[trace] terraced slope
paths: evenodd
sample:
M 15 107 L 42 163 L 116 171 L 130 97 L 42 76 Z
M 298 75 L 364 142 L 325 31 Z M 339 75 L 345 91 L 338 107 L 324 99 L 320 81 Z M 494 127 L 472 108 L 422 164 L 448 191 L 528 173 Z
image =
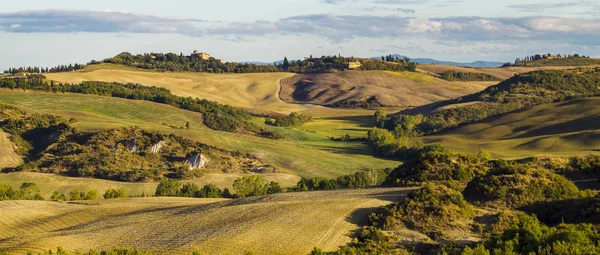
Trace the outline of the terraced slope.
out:
M 214 131 L 202 125 L 200 114 L 164 105 L 149 102 L 80 94 L 61 94 L 27 91 L 12 91 L 4 88 L 0 93 L 0 102 L 21 107 L 29 111 L 55 114 L 75 118 L 80 121 L 73 125 L 78 128 L 93 130 L 120 127 L 138 126 L 144 129 L 167 133 L 172 133 L 224 149 L 252 153 L 261 158 L 263 162 L 275 165 L 279 168 L 292 174 L 308 177 L 314 176 L 333 177 L 358 171 L 379 168 L 395 167 L 400 163 L 390 160 L 378 159 L 371 156 L 369 148 L 364 144 L 334 142 L 322 135 L 298 130 L 292 130 L 281 128 L 275 128 L 288 138 L 284 140 L 271 140 L 248 135 Z M 182 128 L 186 122 L 190 122 L 190 130 Z
M 19 165 L 22 161 L 21 157 L 15 153 L 13 144 L 9 139 L 6 133 L 5 133 L 0 130 L 0 169 L 14 167 Z
M 435 78 L 427 74 L 408 72 L 371 71 L 346 71 L 337 73 L 321 74 L 300 74 L 283 79 L 280 96 L 284 101 L 292 103 L 305 103 L 340 107 L 351 106 L 365 106 L 376 107 L 387 106 L 404 107 L 425 105 L 434 102 L 458 97 L 480 91 L 493 83 L 486 82 L 482 83 L 474 83 L 450 82 Z
M 78 250 L 99 249 L 116 246 L 134 248 L 172 254 L 188 254 L 195 250 L 208 254 L 239 254 L 245 251 L 254 251 L 260 254 L 308 254 L 314 246 L 330 251 L 351 241 L 350 236 L 374 209 L 397 200 L 409 191 L 404 188 L 378 188 L 376 189 L 289 193 L 235 200 L 168 198 L 143 198 L 93 201 L 82 203 L 66 203 L 39 201 L 0 201 L 0 250 L 23 253 L 30 251 L 39 252 L 59 246 L 71 251 Z
M 600 148 L 600 98 L 596 97 L 551 104 L 541 105 L 515 112 L 505 114 L 468 125 L 449 130 L 436 135 L 419 138 L 419 140 L 428 143 L 441 143 L 448 147 L 468 152 L 475 153 L 481 148 L 486 148 L 496 157 L 523 157 L 535 155 L 576 155 L 599 152 Z

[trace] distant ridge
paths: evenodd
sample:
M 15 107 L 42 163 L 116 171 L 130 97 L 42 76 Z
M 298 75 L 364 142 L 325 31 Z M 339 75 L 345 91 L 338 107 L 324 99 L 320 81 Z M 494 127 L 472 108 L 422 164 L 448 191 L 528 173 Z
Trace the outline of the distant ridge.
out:
M 427 58 L 412 58 L 408 57 L 412 60 L 410 61 L 422 64 L 436 64 L 445 65 L 458 66 L 481 67 L 499 67 L 504 64 L 503 62 L 483 61 L 476 61 L 468 63 L 469 62 L 461 62 L 445 61 Z M 244 61 L 240 63 L 244 63 L 260 65 L 267 65 L 275 63 L 279 64 L 283 64 L 283 60 L 279 60 L 273 62 L 251 61 Z M 391 55 L 399 58 L 404 58 L 407 56 L 397 54 Z M 374 59 L 379 59 L 382 57 L 371 57 Z
M 436 64 L 456 66 L 482 67 L 499 67 L 503 65 L 505 63 L 501 62 L 481 61 L 476 61 L 468 63 L 466 62 L 461 62 L 445 61 L 427 58 L 411 58 L 409 57 L 413 63 L 414 62 L 421 64 Z M 404 58 L 406 58 L 406 56 L 397 54 L 394 54 L 393 57 Z M 379 59 L 382 57 L 372 57 L 375 59 Z

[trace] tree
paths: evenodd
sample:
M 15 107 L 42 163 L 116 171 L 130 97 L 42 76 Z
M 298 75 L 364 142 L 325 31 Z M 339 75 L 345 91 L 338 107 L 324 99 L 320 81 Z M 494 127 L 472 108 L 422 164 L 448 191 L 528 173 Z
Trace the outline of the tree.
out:
M 85 200 L 97 200 L 98 198 L 98 191 L 96 190 L 89 190 L 86 195 L 85 198 Z
M 54 191 L 51 197 L 51 200 L 56 201 L 65 201 L 67 200 L 65 195 L 61 193 L 58 191 Z
M 219 188 L 212 184 L 207 184 L 200 190 L 196 193 L 196 197 L 205 198 L 219 198 L 223 197 L 224 192 L 222 192 Z M 229 192 L 228 189 L 227 192 Z
M 386 110 L 381 109 L 377 109 L 374 115 L 376 122 L 378 126 L 378 127 L 383 128 L 384 124 L 385 126 L 385 122 L 387 119 L 387 115 L 385 111 Z
M 182 185 L 181 184 L 178 180 L 168 179 L 163 179 L 159 184 L 156 189 L 156 191 L 155 195 L 158 196 L 178 196 Z
M 478 155 L 477 155 L 479 159 L 485 161 L 489 161 L 491 158 L 491 154 L 488 150 L 484 149 L 480 149 Z
M 261 176 L 257 175 L 251 175 L 240 178 L 236 179 L 233 184 L 233 188 L 236 192 L 237 196 L 243 198 L 243 197 L 252 196 L 262 195 L 266 194 L 268 188 L 265 180 Z
M 284 57 L 283 64 L 283 69 L 287 71 L 289 67 L 289 62 L 287 58 L 288 57 Z
M 184 183 L 179 193 L 180 196 L 187 197 L 195 197 L 197 192 L 201 189 L 196 184 L 192 183 Z
M 122 198 L 126 197 L 126 191 L 124 188 L 120 188 L 117 190 L 113 188 L 109 188 L 111 189 L 106 190 L 104 194 L 104 198 L 106 199 L 117 198 Z
M 81 194 L 83 193 L 77 188 L 76 188 L 70 192 L 70 196 L 69 196 L 71 201 L 83 200 L 81 199 L 83 199 Z
M 274 194 L 283 192 L 283 190 L 278 182 L 271 181 L 268 187 L 267 194 Z
M 40 194 L 39 195 L 40 190 L 35 183 L 31 182 L 27 182 L 29 183 L 23 183 L 20 188 L 21 197 L 26 200 L 43 200 L 43 199 Z

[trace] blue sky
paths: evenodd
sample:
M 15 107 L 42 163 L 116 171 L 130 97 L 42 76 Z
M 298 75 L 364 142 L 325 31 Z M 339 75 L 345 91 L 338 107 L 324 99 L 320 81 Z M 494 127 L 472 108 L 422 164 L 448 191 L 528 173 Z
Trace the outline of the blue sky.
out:
M 490 60 L 495 61 L 510 61 L 527 54 L 542 53 L 577 53 L 600 57 L 600 0 L 580 1 L 548 0 L 544 1 L 484 0 L 262 0 L 246 1 L 236 0 L 202 1 L 171 0 L 167 1 L 133 0 L 76 1 L 72 0 L 29 0 L 26 5 L 15 1 L 0 4 L 0 70 L 12 66 L 35 65 L 49 66 L 66 63 L 85 63 L 92 59 L 102 59 L 126 51 L 133 53 L 156 52 L 190 52 L 195 49 L 208 52 L 217 57 L 232 61 L 272 61 L 282 59 L 284 55 L 290 58 L 335 54 L 367 57 L 390 53 L 458 61 Z

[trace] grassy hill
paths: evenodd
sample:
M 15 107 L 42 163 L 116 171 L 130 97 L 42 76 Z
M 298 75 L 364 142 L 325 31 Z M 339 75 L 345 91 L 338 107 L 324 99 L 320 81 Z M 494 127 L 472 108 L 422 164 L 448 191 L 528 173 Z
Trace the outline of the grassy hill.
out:
M 148 102 L 79 94 L 61 94 L 27 91 L 12 91 L 4 88 L 0 94 L 0 102 L 17 106 L 32 112 L 48 113 L 76 118 L 78 122 L 73 126 L 85 130 L 94 130 L 121 127 L 138 126 L 147 130 L 165 133 L 172 133 L 224 149 L 254 154 L 267 164 L 274 164 L 279 168 L 290 173 L 307 177 L 316 176 L 333 177 L 358 171 L 379 168 L 396 167 L 398 162 L 390 160 L 379 159 L 372 157 L 366 144 L 358 143 L 344 143 L 331 141 L 323 135 L 304 131 L 280 128 L 272 128 L 282 133 L 288 139 L 282 140 L 275 140 L 265 139 L 249 135 L 214 131 L 202 125 L 200 114 L 175 108 L 165 105 Z M 182 129 L 186 122 L 190 122 L 190 129 Z
M 30 251 L 40 252 L 60 246 L 70 251 L 78 250 L 103 249 L 110 247 L 126 247 L 178 254 L 188 254 L 194 251 L 200 251 L 204 254 L 240 254 L 246 251 L 254 251 L 260 254 L 308 254 L 315 246 L 330 252 L 351 241 L 349 235 L 367 220 L 367 216 L 377 208 L 393 202 L 405 195 L 410 190 L 403 188 L 375 188 L 377 189 L 290 193 L 233 200 L 215 199 L 145 198 L 90 201 L 82 203 L 68 203 L 37 201 L 5 201 L 0 203 L 0 249 L 23 253 Z
M 509 113 L 494 117 L 475 123 L 456 128 L 434 135 L 418 138 L 418 140 L 427 143 L 441 143 L 447 147 L 467 152 L 476 153 L 481 147 L 490 151 L 494 157 L 522 157 L 534 155 L 578 155 L 596 152 L 600 151 L 600 98 L 595 97 L 557 103 L 540 105 L 527 109 Z
M 429 103 L 458 97 L 479 91 L 492 84 L 488 82 L 481 83 L 473 82 L 469 83 L 455 82 L 450 82 L 435 78 L 427 74 L 407 72 L 373 71 L 347 71 L 338 73 L 318 74 L 300 74 L 283 79 L 281 97 L 284 101 L 292 103 L 303 103 L 323 105 L 338 107 L 378 107 L 387 106 L 404 107 L 424 105 Z
M 82 81 L 99 81 L 129 83 L 138 83 L 150 86 L 167 87 L 173 94 L 188 97 L 188 96 L 202 98 L 237 107 L 260 111 L 268 111 L 286 114 L 296 111 L 300 111 L 312 107 L 294 104 L 288 104 L 280 100 L 278 96 L 280 88 L 279 81 L 284 78 L 292 76 L 292 73 L 262 73 L 240 74 L 218 74 L 183 72 L 155 72 L 112 64 L 103 64 L 99 65 L 92 65 L 81 71 L 60 73 L 46 73 L 48 79 L 61 82 L 78 83 Z

